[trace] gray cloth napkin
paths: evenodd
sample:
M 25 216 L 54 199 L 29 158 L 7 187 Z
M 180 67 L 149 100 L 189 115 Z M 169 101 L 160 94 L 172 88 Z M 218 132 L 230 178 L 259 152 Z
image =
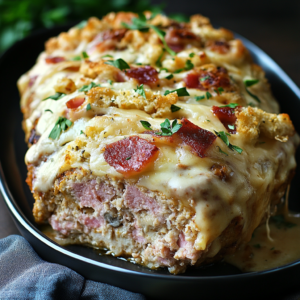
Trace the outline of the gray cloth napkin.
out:
M 99 300 L 145 300 L 144 296 L 134 293 L 106 284 L 87 280 L 76 272 L 66 267 L 57 264 L 49 263 L 41 259 L 26 240 L 22 236 L 13 235 L 0 240 L 0 299 L 39 299 L 43 300 L 52 299 L 62 299 L 66 300 L 70 299 Z

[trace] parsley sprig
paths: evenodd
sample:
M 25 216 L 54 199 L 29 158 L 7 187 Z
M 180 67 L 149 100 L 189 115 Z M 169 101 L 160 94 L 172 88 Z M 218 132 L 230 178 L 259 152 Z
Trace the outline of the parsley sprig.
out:
M 146 99 L 146 97 L 143 85 L 142 83 L 139 87 L 138 85 L 136 89 L 133 90 L 136 92 Z
M 49 138 L 53 139 L 53 140 L 58 138 L 62 132 L 63 131 L 64 131 L 70 127 L 72 126 L 72 122 L 66 118 L 59 116 L 59 117 L 49 135 Z
M 255 79 L 251 80 L 244 80 L 245 87 L 248 94 L 258 102 L 261 103 L 260 99 L 255 95 L 248 90 L 248 87 L 250 87 L 258 83 L 259 81 L 258 79 Z
M 141 13 L 137 18 L 133 18 L 132 20 L 132 24 L 130 24 L 122 22 L 122 26 L 128 29 L 134 30 L 138 30 L 143 32 L 147 31 L 151 28 L 158 36 L 162 42 L 166 51 L 173 56 L 177 55 L 175 54 L 177 53 L 170 49 L 165 40 L 165 37 L 166 33 L 162 30 L 157 27 L 157 26 L 150 24 L 147 23 L 147 20 L 144 14 Z
M 222 106 L 219 107 L 226 107 L 235 108 L 239 105 L 236 103 L 232 103 Z
M 91 89 L 95 87 L 101 87 L 101 85 L 99 84 L 97 84 L 93 82 L 92 81 L 89 85 L 85 85 L 80 88 L 79 91 L 81 92 L 85 92 L 85 93 L 89 91 Z
M 67 94 L 57 92 L 56 94 L 55 92 L 55 94 L 48 97 L 42 100 L 43 101 L 50 99 L 53 100 L 58 100 L 65 96 Z
M 121 70 L 122 71 L 128 69 L 130 69 L 130 66 L 122 59 L 120 58 L 116 60 L 109 60 L 104 63 L 110 65 L 111 65 Z
M 166 90 L 164 94 L 164 96 L 168 95 L 169 94 L 175 92 L 177 93 L 178 97 L 185 96 L 189 96 L 191 95 L 187 92 L 186 87 L 184 87 L 177 89 L 173 90 L 169 91 L 171 90 Z
M 169 119 L 165 119 L 165 121 L 164 122 L 160 124 L 161 128 L 161 132 L 153 132 L 157 135 L 162 136 L 170 136 L 177 132 L 182 126 L 182 124 L 177 123 L 177 119 L 174 120 L 171 124 Z M 153 131 L 152 130 L 151 125 L 149 122 L 141 120 L 140 122 L 145 129 Z
M 173 104 L 171 106 L 171 111 L 174 112 L 178 111 L 182 108 L 177 106 Z
M 218 132 L 214 130 L 215 134 L 227 145 L 230 150 L 234 151 L 234 150 L 240 154 L 241 154 L 243 150 L 240 147 L 233 145 L 229 142 L 228 135 L 230 136 L 230 134 L 226 133 L 223 131 Z

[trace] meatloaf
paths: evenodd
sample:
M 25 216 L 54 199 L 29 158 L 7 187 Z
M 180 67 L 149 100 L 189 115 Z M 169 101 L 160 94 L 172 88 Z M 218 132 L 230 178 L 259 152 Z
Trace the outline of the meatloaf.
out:
M 233 252 L 241 244 L 249 241 L 255 228 L 274 212 L 292 178 L 296 166 L 295 153 L 299 140 L 288 114 L 279 114 L 279 106 L 272 94 L 263 70 L 253 62 L 243 43 L 228 30 L 212 28 L 208 18 L 194 14 L 187 23 L 179 23 L 163 15 L 139 14 L 120 12 L 107 14 L 101 21 L 94 17 L 47 41 L 34 67 L 21 77 L 18 82 L 24 119 L 23 126 L 29 148 L 25 158 L 28 169 L 27 181 L 35 200 L 33 213 L 37 223 L 49 223 L 55 232 L 57 241 L 107 249 L 107 253 L 128 258 L 151 269 L 166 267 L 173 274 L 184 272 L 189 265 L 201 265 L 221 259 L 226 253 Z

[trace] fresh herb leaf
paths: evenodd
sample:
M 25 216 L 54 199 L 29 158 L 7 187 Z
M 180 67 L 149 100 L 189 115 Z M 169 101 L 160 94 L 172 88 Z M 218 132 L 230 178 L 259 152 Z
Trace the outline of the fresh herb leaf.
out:
M 84 134 L 84 133 L 81 129 L 80 134 Z
M 261 247 L 261 245 L 260 244 L 256 244 L 252 246 L 258 249 L 262 248 Z
M 111 65 L 121 70 L 131 69 L 130 68 L 130 66 L 122 59 L 120 58 L 116 60 L 109 60 L 104 63 L 110 65 Z
M 234 125 L 230 125 L 229 123 L 228 127 L 229 129 L 234 130 L 235 128 L 235 126 Z
M 190 59 L 191 58 L 195 56 L 195 52 L 194 54 L 193 52 L 189 54 Z
M 191 95 L 187 92 L 186 87 L 184 87 L 174 90 L 171 91 L 167 90 L 165 91 L 164 96 L 165 96 L 171 93 L 176 92 L 178 96 L 179 97 L 183 96 L 187 96 Z
M 167 68 L 162 68 L 158 71 L 160 72 L 164 70 L 164 71 L 169 72 Z
M 181 108 L 177 106 L 172 104 L 171 107 L 171 111 L 174 112 L 179 111 Z
M 112 80 L 108 80 L 108 82 L 111 86 L 113 83 L 113 81 Z
M 143 85 L 142 83 L 139 87 L 138 85 L 137 87 L 138 88 L 133 90 L 136 92 L 146 99 L 146 97 Z
M 62 131 L 64 131 L 68 128 L 72 126 L 72 122 L 69 120 L 63 117 L 59 116 L 59 117 L 49 135 L 49 138 L 53 139 L 57 139 L 60 135 Z
M 214 90 L 217 94 L 221 95 L 224 90 L 222 87 L 218 87 L 218 88 Z
M 155 132 L 156 135 L 165 136 L 170 136 L 177 132 L 182 126 L 182 124 L 178 124 L 176 118 L 172 123 L 172 127 L 169 119 L 165 119 L 165 121 L 164 122 L 160 124 L 161 128 L 161 132 Z
M 192 60 L 187 60 L 185 66 L 185 70 L 190 70 L 194 68 L 194 64 L 190 61 Z
M 219 107 L 226 107 L 235 108 L 239 105 L 235 103 L 232 103 L 222 106 Z
M 89 102 L 86 107 L 86 111 L 87 111 L 91 110 L 91 106 Z
M 208 79 L 210 79 L 210 76 L 206 76 L 199 79 L 201 80 L 199 81 L 203 82 Z
M 113 56 L 108 54 L 101 56 L 101 58 L 107 58 L 105 57 L 113 58 Z
M 225 131 L 219 131 L 221 132 L 214 131 L 217 136 L 227 145 L 229 149 L 233 151 L 234 150 L 240 154 L 241 154 L 243 150 L 239 147 L 231 144 L 228 139 L 228 136 L 230 136 L 230 134 L 223 132 Z
M 55 94 L 48 97 L 42 100 L 43 101 L 48 100 L 46 99 L 58 100 L 65 96 L 67 94 L 57 92 L 56 94 L 55 92 Z
M 173 78 L 174 77 L 173 74 L 171 74 L 167 76 L 164 78 L 169 80 Z
M 204 100 L 205 98 L 205 96 L 196 96 L 195 99 L 197 101 Z
M 246 87 L 250 87 L 258 83 L 260 81 L 258 79 L 255 79 L 251 80 L 244 80 L 244 83 Z
M 222 150 L 219 146 L 215 146 L 219 149 L 219 152 L 226 155 L 227 157 L 228 155 L 226 152 L 222 151 Z
M 206 92 L 206 98 L 209 99 L 213 96 L 208 92 Z
M 49 109 L 46 109 L 45 112 L 51 112 L 53 115 L 53 111 Z
M 82 53 L 83 58 L 86 58 L 84 59 L 89 58 L 89 56 L 84 50 Z
M 88 21 L 84 20 L 82 21 L 75 26 L 75 27 L 79 29 L 83 29 L 87 24 L 87 22 Z
M 127 157 L 126 160 L 130 160 L 131 158 L 132 157 Z
M 151 125 L 149 122 L 141 120 L 140 122 L 144 128 L 148 130 L 152 130 Z
M 260 99 L 255 95 L 248 90 L 248 87 L 250 87 L 258 83 L 259 82 L 258 78 L 257 80 L 253 79 L 254 80 L 244 80 L 244 82 L 246 89 L 247 93 L 258 102 L 261 103 Z
M 206 121 L 208 122 L 212 122 L 211 121 L 207 119 Z
M 155 64 L 157 67 L 161 68 L 162 66 L 161 60 L 164 54 L 165 50 L 163 49 L 162 53 L 160 55 L 157 60 Z
M 76 56 L 70 59 L 73 61 L 80 61 L 81 60 L 81 56 Z
M 80 88 L 79 91 L 82 92 L 87 92 L 91 89 L 95 87 L 101 87 L 101 85 L 99 84 L 97 84 L 93 82 L 92 81 L 89 85 L 85 85 Z
M 296 224 L 289 222 L 285 220 L 284 215 L 275 215 L 277 216 L 273 216 L 269 219 L 273 222 L 275 222 L 276 227 L 279 229 L 284 229 L 291 228 L 297 226 Z
M 173 72 L 175 74 L 179 73 L 185 70 L 185 68 L 180 68 L 182 69 L 178 69 Z

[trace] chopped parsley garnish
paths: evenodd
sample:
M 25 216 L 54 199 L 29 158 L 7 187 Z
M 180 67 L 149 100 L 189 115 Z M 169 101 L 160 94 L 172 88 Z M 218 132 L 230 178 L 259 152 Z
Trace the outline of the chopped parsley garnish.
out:
M 279 229 L 284 229 L 291 228 L 297 226 L 296 224 L 289 222 L 285 220 L 284 215 L 275 215 L 277 216 L 272 216 L 270 219 L 271 221 L 275 223 L 276 227 Z
M 202 82 L 208 79 L 210 79 L 210 76 L 206 76 L 201 78 L 200 79 L 201 83 Z
M 164 48 L 162 52 L 155 63 L 156 66 L 160 68 L 161 66 L 162 68 L 162 65 L 161 60 L 164 54 L 165 51 Z
M 206 121 L 208 122 L 212 122 L 211 121 L 207 119 Z
M 175 54 L 177 53 L 170 49 L 165 40 L 165 38 L 164 38 L 166 33 L 160 29 L 156 26 L 147 23 L 147 20 L 144 14 L 139 14 L 138 18 L 133 18 L 132 20 L 132 24 L 128 24 L 123 22 L 121 23 L 123 27 L 133 30 L 146 31 L 148 31 L 150 27 L 158 36 L 162 42 L 166 51 L 173 56 L 177 55 Z
M 255 80 L 244 80 L 244 82 L 246 89 L 247 93 L 258 102 L 260 103 L 261 102 L 259 98 L 248 90 L 248 87 L 250 87 L 258 83 L 260 81 L 257 79 Z
M 194 54 L 193 52 L 189 54 L 190 59 L 191 58 L 195 56 L 195 52 Z
M 214 90 L 217 94 L 221 95 L 224 90 L 222 87 L 218 87 L 218 88 Z
M 174 112 L 178 111 L 182 108 L 172 104 L 171 107 L 171 111 Z
M 108 80 L 108 82 L 111 86 L 113 83 L 113 81 L 112 80 Z
M 130 160 L 131 158 L 132 157 L 127 157 L 126 160 Z
M 81 60 L 81 56 L 76 56 L 71 59 L 73 61 L 80 61 Z
M 261 245 L 260 244 L 256 244 L 252 246 L 258 249 L 262 248 L 261 247 Z
M 234 130 L 235 128 L 235 126 L 234 125 L 230 125 L 229 123 L 228 127 L 229 129 Z
M 195 99 L 197 101 L 204 100 L 205 98 L 205 96 L 196 96 Z
M 234 151 L 234 150 L 240 154 L 241 154 L 243 150 L 237 146 L 233 145 L 229 142 L 227 134 L 228 135 L 230 136 L 230 134 L 223 132 L 225 131 L 219 131 L 221 132 L 214 131 L 217 136 L 227 145 L 230 150 Z
M 86 111 L 87 111 L 91 110 L 91 106 L 89 102 L 86 107 Z
M 235 103 L 232 103 L 222 106 L 219 107 L 226 107 L 235 108 L 239 105 Z
M 165 119 L 165 121 L 164 122 L 160 124 L 161 128 L 161 132 L 153 132 L 157 135 L 162 136 L 170 136 L 177 132 L 182 126 L 182 124 L 178 124 L 176 119 L 172 122 L 172 126 L 169 119 Z M 149 122 L 140 120 L 141 123 L 145 129 L 153 131 L 152 130 L 151 125 Z
M 146 99 L 146 97 L 143 85 L 142 83 L 139 87 L 138 85 L 137 87 L 138 88 L 133 90 L 136 92 Z
M 45 112 L 51 112 L 53 115 L 53 111 L 49 109 L 46 109 Z
M 80 88 L 79 91 L 82 92 L 87 92 L 91 89 L 95 87 L 99 87 L 102 85 L 98 84 L 97 84 L 93 82 L 92 81 L 89 85 L 85 85 Z
M 169 72 L 167 68 L 161 68 L 159 71 L 159 73 L 164 70 L 164 71 Z
M 104 55 L 100 58 L 107 58 L 105 57 L 113 58 L 113 56 L 108 54 Z
M 185 68 L 180 68 L 182 69 L 178 69 L 173 72 L 175 74 L 179 73 L 185 70 Z
M 173 74 L 171 74 L 167 76 L 164 78 L 169 80 L 173 78 L 174 77 Z
M 171 93 L 176 92 L 178 96 L 179 97 L 183 96 L 187 96 L 191 95 L 187 92 L 186 87 L 184 87 L 174 90 L 171 91 L 167 90 L 165 91 L 164 96 L 165 96 Z
M 48 97 L 42 100 L 44 101 L 48 99 L 57 100 L 58 100 L 65 96 L 67 94 L 57 92 L 56 94 L 55 92 L 55 94 Z
M 194 64 L 190 61 L 192 60 L 188 60 L 186 61 L 185 70 L 190 70 L 194 68 Z
M 207 91 L 206 94 L 206 98 L 209 99 L 213 96 Z
M 84 133 L 81 129 L 80 134 L 84 134 Z
M 86 26 L 87 22 L 88 21 L 84 20 L 82 21 L 75 26 L 76 28 L 81 29 L 82 29 Z
M 122 59 L 120 58 L 116 60 L 109 60 L 104 63 L 110 65 L 111 65 L 123 71 L 123 70 L 130 69 L 130 66 Z
M 64 131 L 68 128 L 72 126 L 72 122 L 69 120 L 63 117 L 59 116 L 58 120 L 56 121 L 55 125 L 49 135 L 49 138 L 53 139 L 57 139 L 63 131 Z
M 84 50 L 82 53 L 83 58 L 89 58 L 89 56 Z
M 222 151 L 222 150 L 219 146 L 215 146 L 219 149 L 219 152 L 226 155 L 227 157 L 228 155 L 226 152 Z

